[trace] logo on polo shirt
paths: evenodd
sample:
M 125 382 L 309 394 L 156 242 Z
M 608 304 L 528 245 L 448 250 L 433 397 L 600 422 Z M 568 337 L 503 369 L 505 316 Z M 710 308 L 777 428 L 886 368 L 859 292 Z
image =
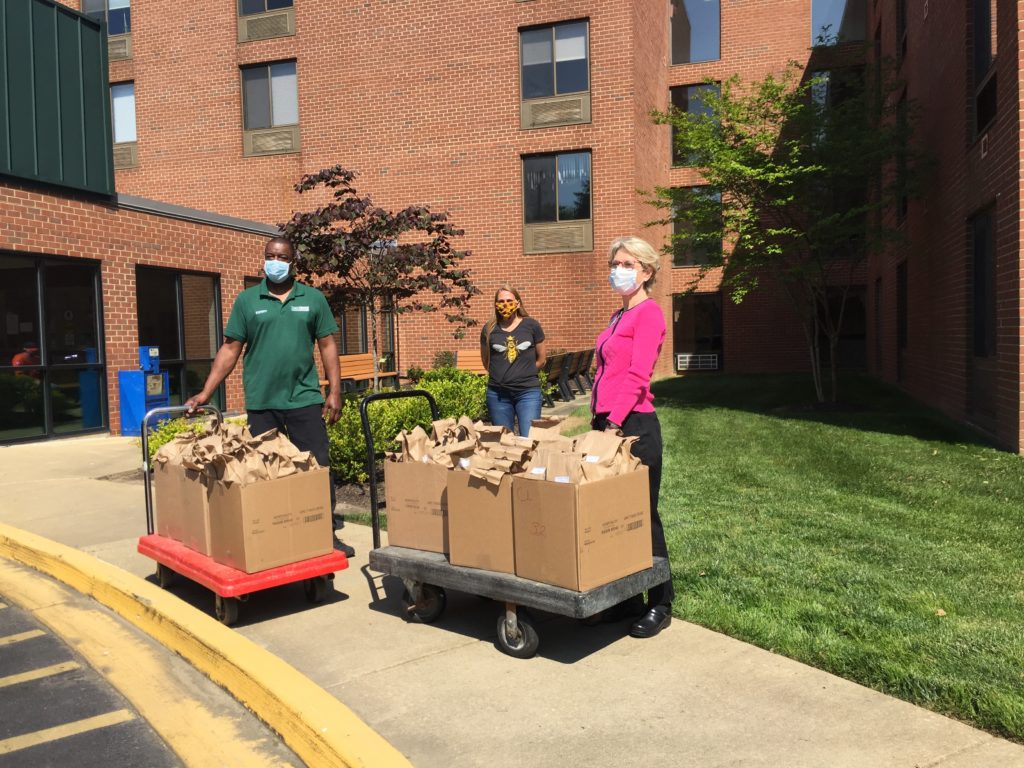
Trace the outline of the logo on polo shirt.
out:
M 260 310 L 255 310 L 254 313 L 256 315 L 265 314 L 268 310 L 264 309 Z
M 291 307 L 291 311 L 296 312 L 309 312 L 309 305 L 302 306 L 294 305 Z

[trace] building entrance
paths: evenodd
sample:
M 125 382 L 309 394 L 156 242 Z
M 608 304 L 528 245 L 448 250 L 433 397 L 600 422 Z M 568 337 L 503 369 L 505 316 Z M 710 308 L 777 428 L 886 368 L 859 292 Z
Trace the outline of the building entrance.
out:
M 99 264 L 95 262 L 0 254 L 0 443 L 21 441 L 107 430 L 107 419 L 105 362 L 102 344 Z

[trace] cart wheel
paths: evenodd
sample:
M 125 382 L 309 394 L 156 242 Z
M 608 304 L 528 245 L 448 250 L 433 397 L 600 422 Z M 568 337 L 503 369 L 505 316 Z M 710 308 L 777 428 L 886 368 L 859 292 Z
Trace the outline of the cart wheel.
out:
M 306 597 L 308 601 L 315 604 L 319 604 L 324 602 L 327 596 L 329 588 L 329 582 L 327 576 L 319 576 L 304 580 L 303 584 Z
M 505 614 L 503 613 L 498 617 L 497 628 L 497 641 L 500 650 L 508 655 L 516 658 L 527 659 L 535 655 L 539 646 L 539 637 L 531 621 L 529 621 L 521 611 L 517 616 L 518 637 L 514 638 L 509 637 Z
M 420 584 L 420 600 L 419 604 L 413 604 L 411 596 L 407 590 L 403 596 L 408 608 L 409 616 L 420 622 L 429 624 L 437 620 L 445 610 L 447 600 L 445 589 L 429 584 Z
M 173 570 L 161 563 L 158 563 L 156 567 L 156 581 L 161 588 L 168 588 L 175 580 L 176 574 Z
M 217 619 L 226 626 L 230 626 L 236 623 L 238 618 L 239 606 L 239 601 L 235 598 L 225 598 L 215 594 L 215 614 Z

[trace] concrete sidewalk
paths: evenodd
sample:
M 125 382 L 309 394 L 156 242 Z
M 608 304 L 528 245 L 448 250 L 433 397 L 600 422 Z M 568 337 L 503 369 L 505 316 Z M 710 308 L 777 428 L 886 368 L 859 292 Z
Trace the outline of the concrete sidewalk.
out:
M 785 767 L 1024 768 L 1023 747 L 733 639 L 678 621 L 654 640 L 637 641 L 625 636 L 625 624 L 588 627 L 560 617 L 537 616 L 541 645 L 538 657 L 524 662 L 503 655 L 493 646 L 498 605 L 469 595 L 450 594 L 447 611 L 435 626 L 406 623 L 401 617 L 401 583 L 368 571 L 369 528 L 349 525 L 344 538 L 358 550 L 350 568 L 336 576 L 334 593 L 325 605 L 309 607 L 298 584 L 255 595 L 243 605 L 237 632 L 295 667 L 340 700 L 419 767 L 612 765 Z M 153 574 L 153 563 L 135 552 L 137 538 L 145 529 L 139 450 L 134 440 L 99 436 L 0 448 L 0 522 L 61 542 L 144 578 Z M 205 613 L 213 611 L 211 594 L 187 582 L 170 590 Z

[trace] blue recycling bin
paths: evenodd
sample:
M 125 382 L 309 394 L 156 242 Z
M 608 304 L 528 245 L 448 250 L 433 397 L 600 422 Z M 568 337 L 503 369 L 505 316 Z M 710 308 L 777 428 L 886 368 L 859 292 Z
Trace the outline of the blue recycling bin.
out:
M 139 349 L 140 370 L 118 371 L 119 382 L 121 429 L 122 435 L 137 436 L 141 434 L 141 422 L 146 413 L 153 408 L 170 406 L 169 373 L 160 370 L 159 359 L 159 349 L 154 346 L 144 346 Z

